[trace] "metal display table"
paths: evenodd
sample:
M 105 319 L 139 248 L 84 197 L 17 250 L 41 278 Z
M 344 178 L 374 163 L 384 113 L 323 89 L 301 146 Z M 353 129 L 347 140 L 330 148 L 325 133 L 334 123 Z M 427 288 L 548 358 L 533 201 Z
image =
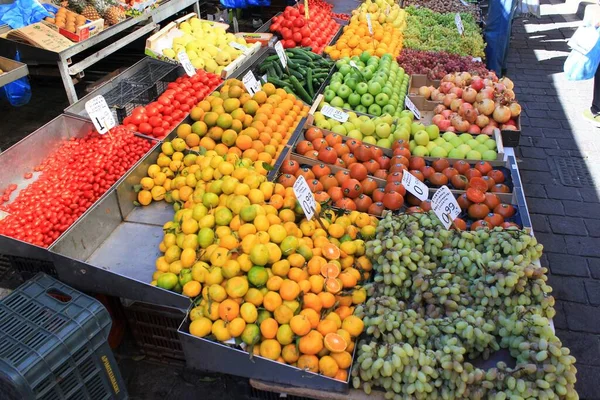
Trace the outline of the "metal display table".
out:
M 88 39 L 79 43 L 74 43 L 71 47 L 59 53 L 5 39 L 0 37 L 0 50 L 10 48 L 17 48 L 20 53 L 22 62 L 30 65 L 47 64 L 57 64 L 70 105 L 79 100 L 73 82 L 73 77 L 82 78 L 87 68 L 134 41 L 145 36 L 158 29 L 158 24 L 172 15 L 190 6 L 194 6 L 194 11 L 200 16 L 200 5 L 198 0 L 169 0 L 154 9 L 149 9 L 141 15 L 126 20 L 118 24 L 108 28 Z M 72 58 L 97 45 L 104 45 L 101 49 L 74 64 Z M 113 37 L 131 28 L 136 28 L 131 32 L 115 41 Z
M 4 71 L 4 73 L 0 73 L 0 88 L 18 79 L 28 75 L 28 70 L 27 65 L 4 57 L 0 57 L 0 70 Z

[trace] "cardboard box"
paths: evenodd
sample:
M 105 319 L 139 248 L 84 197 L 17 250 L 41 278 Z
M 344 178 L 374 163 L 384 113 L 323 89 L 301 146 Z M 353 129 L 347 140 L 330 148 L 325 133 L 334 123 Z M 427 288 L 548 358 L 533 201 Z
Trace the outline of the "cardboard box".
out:
M 58 32 L 62 35 L 68 38 L 74 42 L 80 42 L 96 35 L 104 29 L 104 19 L 93 20 L 86 19 L 86 23 L 76 28 L 76 33 L 71 32 L 52 23 L 42 20 L 41 22 L 52 29 Z M 57 13 L 59 8 L 51 4 L 44 3 L 43 5 L 45 9 L 54 14 Z

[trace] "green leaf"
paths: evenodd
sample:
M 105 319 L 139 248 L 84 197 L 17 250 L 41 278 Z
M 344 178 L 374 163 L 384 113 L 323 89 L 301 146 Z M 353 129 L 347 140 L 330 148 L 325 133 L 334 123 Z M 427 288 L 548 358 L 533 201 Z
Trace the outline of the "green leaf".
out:
M 137 207 L 141 207 L 141 204 L 137 201 L 133 201 L 133 204 Z
M 133 190 L 137 193 L 141 191 L 142 189 L 142 185 L 140 184 L 133 186 Z
M 273 166 L 269 164 L 263 163 L 262 167 L 267 171 L 271 171 L 275 168 Z

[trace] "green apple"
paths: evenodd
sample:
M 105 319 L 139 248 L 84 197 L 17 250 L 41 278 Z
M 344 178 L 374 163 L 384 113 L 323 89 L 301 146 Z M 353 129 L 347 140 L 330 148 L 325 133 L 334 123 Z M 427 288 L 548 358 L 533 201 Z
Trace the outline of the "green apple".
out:
M 401 139 L 405 141 L 409 141 L 410 139 L 410 133 L 409 131 L 404 129 L 399 129 L 401 130 L 397 130 L 393 133 L 393 137 L 395 141 Z
M 378 105 L 382 107 L 388 104 L 389 100 L 389 96 L 387 94 L 383 93 L 380 93 L 375 96 L 375 101 Z
M 443 144 L 447 143 L 443 138 L 439 137 L 438 137 L 433 140 L 434 144 L 435 143 L 439 146 L 443 145 Z M 431 141 L 431 136 L 430 139 Z
M 481 144 L 476 140 L 474 139 L 471 139 L 466 142 L 467 146 L 468 145 L 473 149 L 474 149 Z
M 482 154 L 474 150 L 470 150 L 472 151 L 467 152 L 466 157 L 467 159 L 476 160 L 481 160 L 482 158 Z
M 472 135 L 468 133 L 464 133 L 460 135 L 459 134 L 459 139 L 460 138 L 462 142 L 466 144 L 469 140 L 473 139 Z
M 491 150 L 495 150 L 497 148 L 495 140 L 490 138 L 491 139 L 486 139 L 486 140 L 484 143 L 484 144 L 487 148 Z M 483 134 L 482 136 L 484 136 Z
M 355 125 L 352 123 L 348 121 L 343 123 L 342 122 L 343 127 L 347 130 L 345 131 L 348 132 L 352 130 L 356 129 Z
M 485 145 L 481 144 L 479 144 L 472 149 L 476 151 L 477 151 L 482 154 L 488 150 L 489 150 Z
M 482 159 L 488 161 L 496 160 L 497 157 L 497 153 L 493 150 L 487 150 L 482 153 Z
M 427 132 L 429 136 L 430 140 L 434 140 L 438 138 L 439 138 L 439 130 L 438 126 L 434 125 L 428 125 L 425 129 Z
M 361 104 L 359 104 L 355 108 L 354 107 L 355 111 L 362 113 L 367 113 L 367 108 Z
M 419 122 L 413 122 L 411 125 L 411 134 L 415 134 L 418 132 L 423 131 L 427 132 L 425 130 L 425 126 Z
M 457 135 L 453 132 L 445 132 L 442 136 L 446 142 L 450 142 L 453 139 L 457 137 Z
M 412 153 L 417 146 L 416 142 L 414 140 L 410 140 L 409 143 L 409 149 L 411 152 Z
M 448 151 L 441 146 L 438 146 L 432 149 L 431 148 L 430 155 L 431 157 L 446 158 L 448 155 Z
M 384 122 L 383 122 L 376 124 L 376 128 L 375 130 L 376 136 L 380 138 L 380 139 L 384 139 L 388 138 L 391 134 L 391 129 L 390 125 Z
M 359 105 L 360 105 L 361 97 L 358 93 L 351 93 L 348 98 L 347 100 L 351 107 L 353 108 Z
M 401 112 L 401 116 L 404 117 L 406 116 L 407 117 L 412 121 L 414 120 L 414 114 L 409 110 L 404 110 Z
M 360 129 L 361 133 L 365 136 L 372 136 L 377 128 L 372 120 L 366 120 L 368 121 L 363 121 L 360 127 Z
M 465 153 L 456 148 L 454 149 L 453 149 L 448 153 L 448 157 L 454 159 L 464 159 L 465 157 Z
M 365 136 L 362 141 L 365 143 L 369 144 L 376 145 L 377 141 L 375 137 L 373 136 Z
M 336 91 L 337 95 L 343 99 L 346 99 L 352 92 L 352 91 L 349 86 L 345 85 L 347 84 L 342 84 Z
M 354 139 L 363 140 L 363 136 L 359 130 L 356 129 L 349 132 L 348 132 L 347 136 Z
M 377 104 L 371 104 L 368 108 L 368 114 L 374 115 L 377 116 L 381 115 L 382 109 L 381 111 L 381 107 Z
M 454 138 L 452 138 L 449 142 L 454 148 L 458 148 L 459 146 L 463 144 L 463 142 L 459 139 L 461 138 L 456 137 Z
M 411 150 L 412 155 L 424 157 L 429 155 L 429 150 L 424 146 L 418 145 L 412 152 Z
M 355 90 L 357 94 L 362 95 L 363 95 L 368 92 L 368 84 L 364 82 L 359 82 L 358 84 L 357 82 L 356 88 Z
M 341 97 L 337 96 L 335 96 L 333 100 L 330 102 L 331 106 L 336 107 L 342 107 L 344 103 L 344 101 Z
M 331 129 L 331 125 L 329 121 L 327 120 L 322 120 L 320 121 L 316 121 L 316 126 L 322 129 L 329 130 Z
M 332 127 L 336 126 L 341 125 L 341 122 L 338 121 L 334 119 L 329 119 L 329 122 L 331 126 Z
M 336 95 L 335 91 L 331 89 L 326 89 L 324 92 L 324 100 L 329 103 L 331 102 Z
M 379 139 L 376 144 L 381 147 L 386 148 L 391 148 L 392 144 L 391 140 L 388 139 L 390 138 L 387 138 L 383 139 Z
M 349 77 L 351 78 L 346 79 L 345 83 L 350 89 L 354 91 L 357 85 L 357 79 L 353 77 Z
M 414 135 L 414 139 L 417 144 L 417 145 L 426 146 L 429 142 L 429 137 L 426 131 L 422 130 L 417 132 Z
M 375 96 L 380 93 L 382 89 L 382 85 L 379 82 L 373 81 L 377 78 L 373 78 L 373 80 L 369 83 L 368 92 L 373 96 Z
M 338 126 L 334 126 L 331 130 L 332 132 L 340 134 L 345 136 L 348 133 L 343 125 L 336 125 Z
M 372 105 L 374 101 L 374 97 L 370 93 L 366 93 L 361 96 L 361 105 L 365 106 L 363 107 L 368 107 Z
M 330 89 L 337 93 L 339 89 L 342 84 L 342 82 L 340 81 L 332 81 L 329 86 L 329 90 Z
M 445 149 L 448 153 L 455 148 L 450 143 L 446 142 L 439 146 Z
M 472 150 L 471 147 L 466 144 L 462 144 L 457 147 L 462 153 L 466 154 L 470 151 Z
M 425 146 L 428 148 L 429 152 L 430 151 L 436 147 L 438 147 L 437 144 L 431 141 Z
M 343 75 L 345 76 L 346 75 L 352 71 L 352 67 L 350 65 L 346 64 L 339 66 L 339 72 Z
M 487 141 L 489 137 L 487 135 L 483 134 L 480 134 L 476 136 L 475 139 L 476 140 L 480 143 L 483 144 Z
M 396 109 L 395 105 L 391 104 L 391 102 L 390 102 L 382 108 L 382 112 L 385 114 L 389 114 L 390 116 L 394 113 Z

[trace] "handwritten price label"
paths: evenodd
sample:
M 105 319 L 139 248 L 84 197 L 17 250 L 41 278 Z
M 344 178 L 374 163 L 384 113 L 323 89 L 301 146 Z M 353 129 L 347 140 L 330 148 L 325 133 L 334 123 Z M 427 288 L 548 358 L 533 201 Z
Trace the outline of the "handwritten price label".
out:
M 346 122 L 349 118 L 348 114 L 336 108 L 329 105 L 324 105 L 322 109 L 321 108 L 321 113 L 325 116 L 336 120 L 342 123 Z
M 296 197 L 301 206 L 302 209 L 308 220 L 312 219 L 316 212 L 316 202 L 314 196 L 309 187 L 304 177 L 300 175 L 296 181 L 293 186 L 293 190 Z
M 372 15 L 368 14 L 366 16 L 368 27 L 369 32 L 372 36 L 373 34 L 373 29 L 372 25 L 371 16 Z
M 422 201 L 428 199 L 428 187 L 422 182 L 418 180 L 415 176 L 411 174 L 407 171 L 404 170 L 401 183 L 406 189 L 409 192 L 415 196 Z
M 262 89 L 260 84 L 255 77 L 252 71 L 248 71 L 248 73 L 243 77 L 242 81 L 244 85 L 250 94 L 253 95 Z
M 443 186 L 434 193 L 431 201 L 432 209 L 436 215 L 447 229 L 451 226 L 453 221 L 460 215 L 461 210 L 454 196 L 447 186 Z
M 193 66 L 187 54 L 184 50 L 182 50 L 177 54 L 177 58 L 182 65 L 185 71 L 188 76 L 192 77 L 196 74 L 196 70 Z
M 281 63 L 284 68 L 287 68 L 287 60 L 285 52 L 282 45 L 281 41 L 278 41 L 275 45 L 274 47 Z
M 409 98 L 408 96 L 405 96 L 405 107 L 412 112 L 417 120 L 420 120 L 421 117 L 420 112 L 414 104 Z
M 459 34 L 462 36 L 464 32 L 464 28 L 460 14 L 461 13 L 456 13 L 455 16 L 455 23 Z
M 95 127 L 99 134 L 104 134 L 114 127 L 116 123 L 115 119 L 105 99 L 102 95 L 99 95 L 86 102 L 85 107 L 86 110 Z

